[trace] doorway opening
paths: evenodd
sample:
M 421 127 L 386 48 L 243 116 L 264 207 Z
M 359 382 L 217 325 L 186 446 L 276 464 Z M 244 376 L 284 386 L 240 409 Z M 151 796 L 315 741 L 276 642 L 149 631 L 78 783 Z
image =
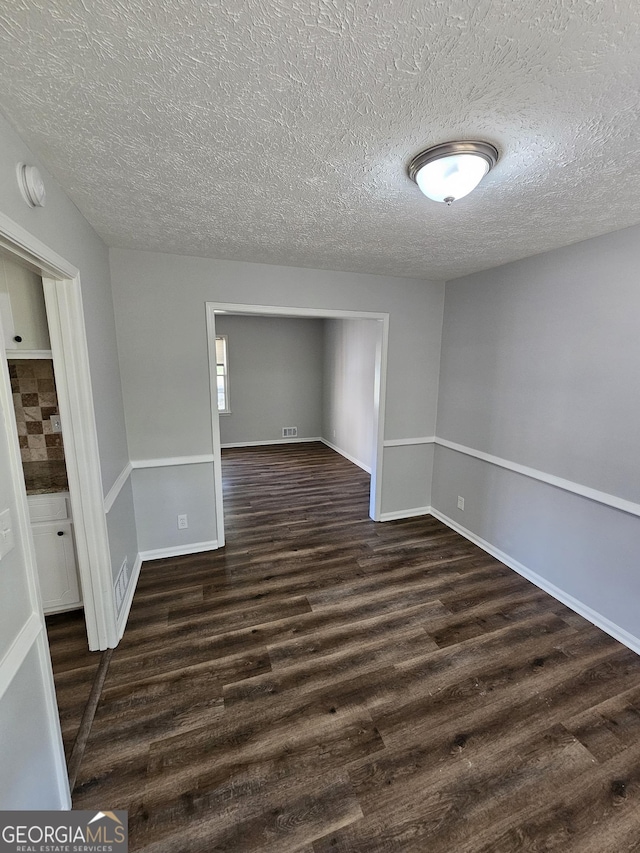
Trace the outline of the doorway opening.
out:
M 68 483 L 68 499 L 77 563 L 77 569 L 85 616 L 89 650 L 102 650 L 116 645 L 118 640 L 115 605 L 91 385 L 79 271 L 11 220 L 3 216 L 0 222 L 0 252 L 7 261 L 41 280 L 44 299 L 44 316 L 37 321 L 47 325 L 49 348 L 45 352 L 31 351 L 35 363 L 42 354 L 51 359 L 55 376 L 58 422 L 52 425 L 50 411 L 48 429 L 59 429 L 65 452 L 65 465 Z M 22 509 L 20 521 L 25 538 L 31 545 L 26 555 L 27 568 L 37 574 L 31 521 L 24 482 L 21 448 L 15 419 L 9 416 L 14 410 L 8 360 L 16 354 L 15 342 L 8 347 L 4 328 L 0 333 L 0 350 L 3 355 L 0 384 L 9 436 L 13 435 L 14 486 L 18 503 Z M 7 295 L 0 309 L 5 317 L 8 313 Z
M 62 427 L 44 297 L 42 278 L 10 256 L 0 252 L 0 296 L 7 362 L 33 539 L 43 610 L 48 615 L 82 608 L 81 586 L 78 573 Z
M 214 475 L 218 540 L 220 548 L 224 545 L 224 500 L 222 484 L 221 440 L 220 417 L 217 405 L 218 397 L 216 359 L 216 317 L 222 315 L 254 316 L 326 320 L 370 320 L 376 322 L 377 333 L 374 358 L 372 426 L 373 440 L 373 451 L 371 455 L 369 515 L 373 520 L 380 521 L 381 513 L 382 464 L 384 429 L 384 407 L 386 383 L 389 315 L 385 313 L 365 312 L 335 309 L 324 309 L 221 303 L 206 303 L 206 311 L 210 369 Z M 233 402 L 233 387 L 229 394 Z M 331 447 L 331 441 L 324 442 Z

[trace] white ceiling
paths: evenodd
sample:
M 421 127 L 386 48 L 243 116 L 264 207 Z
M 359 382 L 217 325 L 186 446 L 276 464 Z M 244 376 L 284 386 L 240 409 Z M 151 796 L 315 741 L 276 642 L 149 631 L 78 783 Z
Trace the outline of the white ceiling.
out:
M 452 278 L 640 222 L 640 164 L 637 155 L 640 121 L 640 3 L 629 0 L 86 0 L 0 0 L 0 101 L 4 112 L 109 245 L 271 263 L 436 278 Z M 481 138 L 496 144 L 502 159 L 476 191 L 450 208 L 425 199 L 406 175 L 406 163 L 423 147 L 457 138 Z

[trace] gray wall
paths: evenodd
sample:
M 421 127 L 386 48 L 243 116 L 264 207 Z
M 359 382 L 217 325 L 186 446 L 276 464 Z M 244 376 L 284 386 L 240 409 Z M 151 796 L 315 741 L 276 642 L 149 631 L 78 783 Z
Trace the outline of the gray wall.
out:
M 640 229 L 634 228 L 601 237 L 446 284 L 437 435 L 441 438 L 631 501 L 640 502 L 640 456 L 636 450 L 640 427 L 640 398 L 638 390 L 640 355 L 638 270 L 640 266 Z M 640 638 L 639 518 L 454 450 L 437 447 L 432 500 L 437 509 L 622 628 Z M 458 494 L 466 498 L 464 513 L 455 507 Z
M 316 438 L 321 435 L 321 421 L 323 369 L 323 320 L 259 316 L 253 317 L 245 316 L 217 315 L 216 320 L 216 333 L 228 335 L 230 375 L 230 395 L 231 413 L 220 416 L 221 444 L 276 440 L 282 440 L 282 427 L 297 426 L 299 438 Z
M 202 505 L 208 509 L 207 523 L 189 528 L 189 543 L 215 539 L 214 494 L 208 487 L 189 492 L 182 486 L 190 466 L 169 464 L 171 458 L 212 453 L 211 408 L 207 355 L 205 305 L 207 301 L 307 308 L 384 312 L 390 313 L 386 438 L 403 438 L 434 434 L 444 287 L 442 283 L 390 277 L 292 268 L 114 249 L 110 255 L 128 437 L 131 456 L 133 460 L 166 459 L 168 464 L 158 469 L 163 480 L 163 505 L 156 509 L 171 518 L 182 512 L 198 517 Z M 429 502 L 429 483 L 415 471 L 414 457 L 421 466 L 424 447 L 407 446 L 396 450 L 383 472 L 383 511 L 411 509 L 411 501 Z M 158 484 L 135 470 L 134 489 L 137 516 L 155 514 Z M 153 548 L 173 547 L 174 531 L 170 540 L 156 539 Z M 400 479 L 392 468 L 410 471 L 408 484 Z
M 325 324 L 324 357 L 323 437 L 370 473 L 375 447 L 373 431 L 374 409 L 374 388 L 376 351 L 381 333 L 381 323 L 374 320 L 326 320 Z

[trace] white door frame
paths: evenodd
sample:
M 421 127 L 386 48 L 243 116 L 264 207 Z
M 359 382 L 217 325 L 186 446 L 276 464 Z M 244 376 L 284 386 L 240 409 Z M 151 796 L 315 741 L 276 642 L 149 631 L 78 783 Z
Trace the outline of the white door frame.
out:
M 369 515 L 375 521 L 380 521 L 382 502 L 382 474 L 388 345 L 389 323 L 389 314 L 348 310 L 214 302 L 206 302 L 206 315 L 210 381 L 216 515 L 217 532 L 219 547 L 224 546 L 224 525 L 220 425 L 217 400 L 215 337 L 215 314 L 276 316 L 294 318 L 321 319 L 362 319 L 379 321 L 380 325 L 376 355 L 374 390 L 374 422 L 375 452 L 372 460 Z
M 97 437 L 79 271 L 72 265 L 12 220 L 0 213 L 0 247 L 19 258 L 42 276 L 61 420 L 80 578 L 89 646 L 92 651 L 117 646 L 118 638 L 116 611 Z M 22 504 L 28 519 L 28 509 L 21 465 L 17 479 L 21 484 L 16 495 L 17 504 Z M 32 547 L 28 559 L 32 571 L 36 572 L 34 551 Z M 14 428 L 15 443 L 18 448 L 17 433 Z M 27 535 L 31 542 L 30 526 Z

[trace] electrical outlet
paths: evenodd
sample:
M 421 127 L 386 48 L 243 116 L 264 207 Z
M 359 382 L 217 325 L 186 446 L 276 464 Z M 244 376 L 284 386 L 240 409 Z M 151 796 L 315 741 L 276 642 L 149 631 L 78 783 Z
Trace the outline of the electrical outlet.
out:
M 61 419 L 59 414 L 55 415 L 52 415 L 50 419 L 52 433 L 62 433 L 61 423 Z
M 282 432 L 282 438 L 291 437 L 297 437 L 297 427 L 283 427 Z
M 177 516 L 177 523 L 178 529 L 188 529 L 188 519 L 187 514 L 181 514 Z
M 463 497 L 459 496 L 458 495 L 457 502 L 457 506 L 460 510 L 464 511 L 464 509 L 465 501 Z

